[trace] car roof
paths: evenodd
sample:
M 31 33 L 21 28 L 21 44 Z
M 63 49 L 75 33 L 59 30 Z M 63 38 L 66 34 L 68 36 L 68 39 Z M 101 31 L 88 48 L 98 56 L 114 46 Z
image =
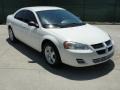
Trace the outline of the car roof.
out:
M 65 10 L 63 8 L 52 6 L 36 6 L 32 7 L 26 7 L 21 9 L 25 9 L 35 11 L 39 11 L 50 10 L 54 10 L 58 9 Z

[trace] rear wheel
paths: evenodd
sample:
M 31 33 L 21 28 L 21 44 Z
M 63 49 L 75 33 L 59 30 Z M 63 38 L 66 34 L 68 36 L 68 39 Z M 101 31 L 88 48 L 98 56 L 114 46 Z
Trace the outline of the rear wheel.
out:
M 12 42 L 16 42 L 16 39 L 13 32 L 12 28 L 9 28 L 8 31 L 9 36 L 9 40 Z
M 58 50 L 54 44 L 50 43 L 45 43 L 43 49 L 43 53 L 47 63 L 52 66 L 58 66 L 62 63 L 61 62 L 60 56 Z

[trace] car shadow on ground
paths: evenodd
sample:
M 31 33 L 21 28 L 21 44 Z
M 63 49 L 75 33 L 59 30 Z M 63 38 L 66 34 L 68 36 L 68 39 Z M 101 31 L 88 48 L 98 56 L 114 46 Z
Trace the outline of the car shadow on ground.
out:
M 26 45 L 21 42 L 16 43 L 14 44 L 9 41 L 9 39 L 5 40 L 12 46 L 16 49 L 21 53 L 25 55 L 26 56 L 32 60 L 27 62 L 30 63 L 36 63 L 40 65 L 44 68 L 51 73 L 56 74 L 54 75 L 58 75 L 71 80 L 89 80 L 98 78 L 108 74 L 109 73 L 114 69 L 115 65 L 113 61 L 111 60 L 110 60 L 107 62 L 103 64 L 98 65 L 89 67 L 85 67 L 79 68 L 73 67 L 66 65 L 63 64 L 61 67 L 57 68 L 50 67 L 45 61 L 41 53 L 38 52 L 30 47 Z

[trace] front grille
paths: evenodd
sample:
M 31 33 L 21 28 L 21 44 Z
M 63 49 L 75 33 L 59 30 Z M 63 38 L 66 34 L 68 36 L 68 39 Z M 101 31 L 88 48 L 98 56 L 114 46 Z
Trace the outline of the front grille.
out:
M 104 43 L 108 46 L 111 44 L 111 40 L 109 40 Z
M 109 59 L 113 56 L 114 53 L 112 53 L 106 56 L 101 58 L 93 59 L 93 62 L 96 63 L 102 62 Z
M 104 47 L 103 43 L 98 43 L 100 44 L 95 44 L 91 46 L 95 49 L 96 49 Z
M 113 47 L 112 44 L 111 40 L 109 40 L 105 42 L 92 45 L 91 45 L 98 55 L 104 54 L 112 50 Z
M 102 50 L 95 51 L 98 53 L 96 54 L 102 55 L 100 54 L 105 54 L 106 53 L 106 49 L 102 49 Z
M 114 46 L 112 46 L 108 48 L 108 51 L 111 51 L 113 47 Z

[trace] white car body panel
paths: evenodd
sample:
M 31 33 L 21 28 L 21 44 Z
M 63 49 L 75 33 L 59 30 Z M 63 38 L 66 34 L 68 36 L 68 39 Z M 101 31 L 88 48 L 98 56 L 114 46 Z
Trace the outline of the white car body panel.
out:
M 114 52 L 114 49 L 112 50 L 108 53 L 102 55 L 98 55 L 93 51 L 95 50 L 68 50 L 64 49 L 63 44 L 66 41 L 71 41 L 80 43 L 88 45 L 98 44 L 99 43 L 103 43 L 111 39 L 107 33 L 96 27 L 88 24 L 81 26 L 72 27 L 66 28 L 62 28 L 46 29 L 42 27 L 35 12 L 37 11 L 52 10 L 59 9 L 66 10 L 61 8 L 55 7 L 25 7 L 27 8 L 23 8 L 17 11 L 13 14 L 8 16 L 7 19 L 7 25 L 12 27 L 14 33 L 16 38 L 28 45 L 40 52 L 42 51 L 41 46 L 42 46 L 42 42 L 47 39 L 53 42 L 56 46 L 57 47 L 60 54 L 61 59 L 63 63 L 73 66 L 80 67 L 94 65 L 97 63 L 93 63 L 92 60 L 98 58 L 103 57 L 110 54 Z M 20 21 L 14 18 L 14 15 L 18 12 L 25 9 L 25 10 L 29 10 L 33 12 L 38 22 L 39 26 L 39 28 L 36 28 Z M 77 63 L 76 58 L 84 59 L 86 62 L 86 64 L 81 64 Z M 99 62 L 101 63 L 105 62 L 104 60 L 103 62 Z M 99 64 L 98 62 L 97 64 Z
M 65 41 L 72 41 L 81 43 L 90 45 L 93 44 L 94 44 L 106 41 L 110 39 L 110 38 L 107 33 L 94 26 L 87 24 L 86 25 L 74 27 L 59 29 L 54 29 L 56 30 L 52 29 L 51 28 L 51 32 L 55 33 L 56 35 L 57 33 L 57 37 L 61 38 L 62 37 L 63 38 L 64 36 L 64 40 L 66 37 L 67 40 Z M 60 33 L 62 34 L 59 34 Z

